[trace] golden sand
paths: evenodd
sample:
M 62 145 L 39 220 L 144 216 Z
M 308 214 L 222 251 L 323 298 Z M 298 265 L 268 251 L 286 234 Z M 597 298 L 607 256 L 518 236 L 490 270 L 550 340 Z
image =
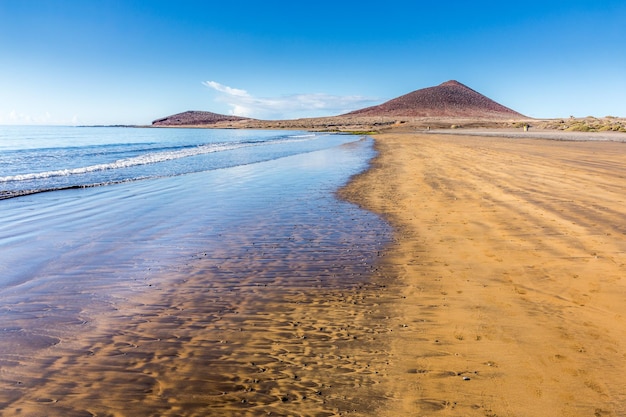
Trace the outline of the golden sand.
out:
M 390 367 L 385 380 L 387 403 L 374 414 L 392 416 L 620 416 L 626 413 L 626 144 L 610 142 L 575 142 L 440 135 L 391 133 L 375 137 L 379 154 L 372 169 L 354 180 L 343 196 L 387 217 L 396 229 L 396 240 L 385 257 L 381 272 L 401 295 L 393 313 L 389 343 Z
M 177 256 L 178 262 L 127 271 L 114 256 L 103 256 L 89 274 L 73 272 L 73 265 L 66 263 L 67 279 L 50 279 L 48 284 L 20 292 L 0 307 L 0 343 L 0 417 L 158 416 L 162 417 L 249 416 L 305 416 L 364 415 L 384 402 L 385 392 L 381 388 L 388 365 L 389 303 L 389 288 L 370 279 L 377 252 L 372 251 L 389 240 L 389 229 L 371 215 L 344 202 L 310 205 L 299 201 L 292 206 L 254 217 L 254 225 L 230 229 L 220 245 L 206 244 L 211 249 L 188 257 Z M 160 244 L 152 246 L 156 254 L 171 256 L 167 247 Z M 119 267 L 121 279 L 105 279 Z M 270 193 L 277 205 L 282 191 Z M 186 213 L 184 221 L 197 221 Z M 297 217 L 292 212 L 303 210 Z
M 91 415 L 230 416 L 286 415 L 327 416 L 626 416 L 626 255 L 626 144 L 610 142 L 567 142 L 530 139 L 403 133 L 376 135 L 378 151 L 372 169 L 354 179 L 340 195 L 386 217 L 395 226 L 395 237 L 371 276 L 335 276 L 326 270 L 302 271 L 302 281 L 296 285 L 288 278 L 308 265 L 260 249 L 237 260 L 225 249 L 205 261 L 198 260 L 134 297 L 116 300 L 100 318 L 85 319 L 84 333 L 60 343 L 46 339 L 21 340 L 15 331 L 16 360 L 0 364 L 0 416 L 75 416 Z M 263 244 L 242 240 L 247 247 L 279 245 L 268 234 Z M 249 273 L 240 274 L 241 265 L 248 265 Z

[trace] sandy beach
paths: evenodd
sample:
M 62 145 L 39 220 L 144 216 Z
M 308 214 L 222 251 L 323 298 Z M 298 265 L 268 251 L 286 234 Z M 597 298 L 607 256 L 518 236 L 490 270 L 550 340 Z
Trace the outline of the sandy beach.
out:
M 399 131 L 374 136 L 378 153 L 368 170 L 354 177 L 338 195 L 368 210 L 334 199 L 335 177 L 349 179 L 352 164 L 374 154 L 366 142 L 359 141 L 324 152 L 265 163 L 257 170 L 242 167 L 100 190 L 68 191 L 72 211 L 60 222 L 56 195 L 41 194 L 5 203 L 15 204 L 13 225 L 35 225 L 40 242 L 54 242 L 64 256 L 40 274 L 45 280 L 4 292 L 0 340 L 0 416 L 122 416 L 135 415 L 184 416 L 227 415 L 388 416 L 623 416 L 626 412 L 625 248 L 626 144 L 614 141 L 546 140 L 533 138 L 488 136 Z M 183 206 L 187 215 L 168 219 Z M 387 219 L 393 231 L 370 210 Z M 65 251 L 81 241 L 89 244 Z
M 626 277 L 625 144 L 612 142 L 570 141 L 408 133 L 392 133 L 375 136 L 379 153 L 371 170 L 357 177 L 341 195 L 386 217 L 396 229 L 395 240 L 383 258 L 377 277 L 389 283 L 389 291 L 398 295 L 390 321 L 389 366 L 384 382 L 387 401 L 375 414 L 390 416 L 456 415 L 473 416 L 621 416 L 626 414 L 626 305 Z

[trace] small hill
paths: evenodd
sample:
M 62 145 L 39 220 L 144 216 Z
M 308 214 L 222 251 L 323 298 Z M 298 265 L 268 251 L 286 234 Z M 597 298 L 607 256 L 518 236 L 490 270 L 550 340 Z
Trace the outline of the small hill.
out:
M 434 87 L 420 89 L 378 105 L 358 110 L 348 113 L 342 116 L 362 116 L 375 117 L 379 116 L 396 117 L 462 118 L 482 118 L 486 119 L 497 118 L 526 117 L 521 114 L 494 101 L 464 85 L 456 81 L 451 80 Z
M 152 122 L 152 126 L 190 126 L 211 125 L 223 122 L 237 122 L 251 119 L 243 117 L 219 114 L 205 111 L 187 111 L 182 113 L 177 114 L 158 119 Z

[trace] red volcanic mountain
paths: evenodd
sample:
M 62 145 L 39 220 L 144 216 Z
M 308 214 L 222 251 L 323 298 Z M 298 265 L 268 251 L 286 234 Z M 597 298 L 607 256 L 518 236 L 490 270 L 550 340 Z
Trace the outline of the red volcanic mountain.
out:
M 432 117 L 440 118 L 444 117 L 479 118 L 499 118 L 526 117 L 521 114 L 494 101 L 464 85 L 456 81 L 452 80 L 436 86 L 418 90 L 391 100 L 379 105 L 358 110 L 345 114 L 351 116 Z
M 441 118 L 501 119 L 522 118 L 527 117 L 492 100 L 485 96 L 456 81 L 449 81 L 437 86 L 421 89 L 396 98 L 379 105 L 357 110 L 343 115 L 326 118 L 320 123 L 341 123 L 343 117 L 347 115 L 352 124 L 353 116 L 374 117 L 382 117 Z M 152 122 L 152 126 L 196 126 L 219 127 L 264 127 L 266 122 L 250 118 L 226 115 L 203 111 L 188 111 L 158 119 Z M 306 121 L 315 119 L 297 119 L 289 127 L 311 127 Z
M 175 126 L 208 125 L 215 124 L 219 122 L 233 122 L 245 120 L 249 120 L 249 118 L 219 114 L 205 111 L 189 111 L 177 114 L 158 119 L 152 122 L 152 126 Z

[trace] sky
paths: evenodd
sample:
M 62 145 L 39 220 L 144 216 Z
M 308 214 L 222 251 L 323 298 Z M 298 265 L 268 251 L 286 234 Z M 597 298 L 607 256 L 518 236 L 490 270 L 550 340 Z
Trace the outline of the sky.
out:
M 230 1 L 0 0 L 0 124 L 149 124 L 155 119 L 188 110 L 200 110 L 266 119 L 285 119 L 334 115 L 380 103 L 418 89 L 429 87 L 454 79 L 504 105 L 530 117 L 547 118 L 598 116 L 626 117 L 626 4 L 623 0 L 433 1 L 344 1 L 340 0 L 292 1 Z

